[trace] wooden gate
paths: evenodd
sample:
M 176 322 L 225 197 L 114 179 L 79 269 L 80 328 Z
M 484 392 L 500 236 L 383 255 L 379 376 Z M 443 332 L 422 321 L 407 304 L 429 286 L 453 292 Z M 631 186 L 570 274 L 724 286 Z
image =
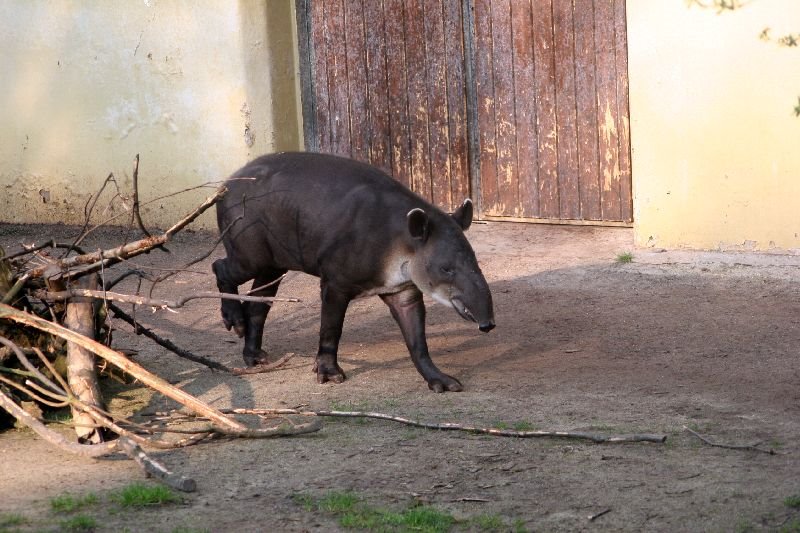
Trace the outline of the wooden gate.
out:
M 625 0 L 297 0 L 302 66 L 306 149 L 342 154 L 380 166 L 421 195 L 449 211 L 471 194 L 477 201 L 479 217 L 495 219 L 564 222 L 631 223 L 632 217 L 625 13 Z

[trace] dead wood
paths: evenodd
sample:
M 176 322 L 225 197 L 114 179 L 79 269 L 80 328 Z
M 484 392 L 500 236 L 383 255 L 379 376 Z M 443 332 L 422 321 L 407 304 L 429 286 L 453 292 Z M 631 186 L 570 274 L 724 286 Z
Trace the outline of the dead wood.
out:
M 760 443 L 756 443 L 752 445 L 732 445 L 714 442 L 686 426 L 682 426 L 685 430 L 696 437 L 709 446 L 737 450 L 743 450 L 754 451 L 764 453 L 771 455 L 775 455 L 778 453 L 773 449 L 764 449 L 758 447 Z
M 48 442 L 68 452 L 86 457 L 98 457 L 116 452 L 117 442 L 115 441 L 107 443 L 86 445 L 87 444 L 80 444 L 70 441 L 61 434 L 49 429 L 40 421 L 26 412 L 0 390 L 0 406 L 9 413 L 21 423 L 30 428 Z
M 171 385 L 164 380 L 148 371 L 139 365 L 129 360 L 123 355 L 95 341 L 82 336 L 61 326 L 4 304 L 0 304 L 0 317 L 31 326 L 79 345 L 113 364 L 151 388 L 180 403 L 196 413 L 210 420 L 224 430 L 234 433 L 247 430 L 244 426 L 185 392 Z
M 121 261 L 147 252 L 160 245 L 167 243 L 171 237 L 189 224 L 217 202 L 227 191 L 227 187 L 221 186 L 216 193 L 208 198 L 199 206 L 167 230 L 162 235 L 145 238 L 110 249 L 75 256 L 62 259 L 51 264 L 39 266 L 30 270 L 26 273 L 29 278 L 39 278 L 43 277 L 49 280 L 75 279 L 81 276 L 96 272 L 102 268 L 106 268 Z
M 97 377 L 95 361 L 95 357 L 92 352 L 73 342 L 67 342 L 67 380 L 70 388 L 76 397 L 85 403 L 102 408 L 104 404 Z M 95 331 L 95 314 L 92 300 L 83 298 L 72 298 L 67 305 L 64 321 L 65 327 L 88 338 L 94 339 Z M 102 429 L 93 427 L 93 420 L 91 416 L 73 407 L 72 411 L 78 437 L 78 442 L 95 444 L 105 441 Z M 83 286 L 89 288 L 97 286 L 98 280 L 96 275 L 90 275 L 78 281 Z
M 152 476 L 167 485 L 183 492 L 194 492 L 196 489 L 196 483 L 193 479 L 171 472 L 163 465 L 149 456 L 135 442 L 123 436 L 119 441 L 119 447 L 145 471 L 148 476 Z
M 198 299 L 228 299 L 241 301 L 256 302 L 271 304 L 275 302 L 301 302 L 296 298 L 262 297 L 222 293 L 211 291 L 204 291 L 185 296 L 177 300 L 168 300 L 154 299 L 139 295 L 131 295 L 107 291 L 92 290 L 79 288 L 71 288 L 60 291 L 47 291 L 43 290 L 33 291 L 36 297 L 49 302 L 65 301 L 75 297 L 82 297 L 114 301 L 163 309 L 174 309 L 184 307 L 187 302 Z
M 522 431 L 483 427 L 454 423 L 437 423 L 421 422 L 397 416 L 374 412 L 352 411 L 321 411 L 290 409 L 225 409 L 223 413 L 265 415 L 287 415 L 291 414 L 324 417 L 371 418 L 392 421 L 407 425 L 426 429 L 460 431 L 471 433 L 497 436 L 523 438 L 540 438 L 544 437 L 589 440 L 596 443 L 613 443 L 644 442 L 665 443 L 667 436 L 663 434 L 637 434 L 609 435 L 585 432 L 532 430 Z

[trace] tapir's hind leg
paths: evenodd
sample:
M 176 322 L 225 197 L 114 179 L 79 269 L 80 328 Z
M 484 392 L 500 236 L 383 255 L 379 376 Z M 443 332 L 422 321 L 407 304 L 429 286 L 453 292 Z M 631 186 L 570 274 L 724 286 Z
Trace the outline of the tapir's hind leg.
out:
M 218 290 L 222 293 L 238 294 L 238 286 L 253 278 L 253 275 L 248 275 L 243 272 L 228 258 L 223 258 L 215 261 L 211 267 L 216 277 Z M 237 300 L 225 299 L 221 299 L 221 313 L 225 327 L 229 330 L 233 328 L 240 337 L 244 337 L 246 329 L 244 309 L 241 302 Z
M 244 302 L 242 306 L 245 318 L 245 343 L 243 355 L 246 364 L 250 366 L 268 362 L 267 353 L 262 350 L 262 340 L 265 322 L 272 305 L 266 303 L 256 302 Z M 254 281 L 250 295 L 255 296 L 274 297 L 277 292 L 282 277 L 286 271 L 270 270 L 259 274 Z

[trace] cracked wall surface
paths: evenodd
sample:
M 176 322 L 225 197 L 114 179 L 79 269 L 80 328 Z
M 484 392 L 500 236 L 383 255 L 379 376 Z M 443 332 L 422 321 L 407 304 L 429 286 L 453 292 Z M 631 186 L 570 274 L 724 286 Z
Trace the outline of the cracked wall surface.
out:
M 800 96 L 800 48 L 779 45 L 778 37 L 798 32 L 800 3 L 795 0 L 761 0 L 744 3 L 737 10 L 706 8 L 682 1 L 654 2 L 627 0 L 632 158 L 635 234 L 637 245 L 654 247 L 762 251 L 771 250 L 800 252 L 800 119 L 793 110 Z M 759 36 L 767 29 L 767 39 Z
M 265 152 L 301 148 L 302 142 L 297 66 L 296 32 L 293 0 L 206 0 L 187 2 L 158 0 L 118 3 L 36 0 L 0 3 L 0 17 L 5 23 L 0 36 L 0 190 L 0 222 L 48 222 L 83 223 L 85 202 L 113 172 L 115 180 L 104 193 L 109 200 L 119 190 L 122 197 L 130 194 L 133 158 L 141 153 L 139 184 L 145 222 L 155 226 L 169 225 L 211 193 L 206 188 L 158 201 L 158 197 L 225 177 L 251 159 Z M 124 199 L 109 207 L 105 201 L 103 216 L 125 224 Z M 213 227 L 213 216 L 206 215 L 199 223 Z

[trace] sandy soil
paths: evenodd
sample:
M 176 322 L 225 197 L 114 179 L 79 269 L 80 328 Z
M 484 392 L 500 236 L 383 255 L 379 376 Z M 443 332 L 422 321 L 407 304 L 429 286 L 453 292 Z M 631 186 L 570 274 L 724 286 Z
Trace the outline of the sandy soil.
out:
M 495 224 L 476 224 L 468 233 L 494 294 L 498 327 L 487 335 L 437 304 L 429 307 L 429 345 L 439 367 L 463 381 L 464 393 L 432 394 L 411 364 L 397 328 L 379 298 L 364 299 L 350 307 L 339 357 L 349 379 L 343 384 L 317 385 L 310 370 L 318 329 L 317 279 L 292 273 L 278 295 L 301 297 L 303 304 L 276 304 L 267 325 L 266 345 L 271 354 L 298 353 L 287 370 L 238 378 L 216 373 L 172 355 L 116 323 L 115 345 L 138 350 L 137 361 L 219 407 L 279 407 L 306 404 L 315 409 L 356 407 L 429 420 L 494 425 L 530 424 L 537 429 L 588 430 L 604 433 L 667 433 L 667 444 L 595 444 L 574 440 L 501 438 L 422 430 L 385 422 L 328 420 L 319 434 L 291 439 L 219 441 L 181 450 L 154 453 L 169 466 L 197 480 L 199 489 L 181 504 L 137 511 L 118 511 L 104 503 L 89 511 L 109 531 L 171 531 L 182 528 L 216 531 L 326 531 L 339 529 L 335 517 L 308 511 L 291 496 L 300 491 L 316 498 L 330 491 L 354 490 L 372 505 L 400 509 L 421 500 L 462 518 L 493 514 L 540 531 L 747 531 L 800 527 L 800 510 L 784 505 L 785 498 L 800 494 L 800 368 L 797 351 L 800 344 L 800 258 L 795 256 L 634 250 L 629 229 Z M 144 477 L 136 465 L 124 459 L 87 460 L 54 449 L 28 431 L 0 433 L 0 513 L 21 513 L 31 520 L 23 530 L 55 529 L 60 519 L 49 510 L 49 499 L 66 492 L 104 494 Z M 141 321 L 188 349 L 231 366 L 240 366 L 241 341 L 222 327 L 216 301 L 197 301 L 178 313 L 140 314 Z M 178 265 L 210 248 L 214 235 L 185 232 L 170 246 L 171 254 L 154 253 L 135 262 L 157 266 Z M 0 225 L 0 245 L 13 251 L 19 243 L 74 236 L 75 227 Z M 155 291 L 166 298 L 216 288 L 209 267 L 216 254 Z M 686 425 L 716 441 L 773 448 L 777 454 L 709 447 L 686 432 Z M 87 249 L 120 242 L 118 230 L 101 231 Z M 616 255 L 633 250 L 634 263 L 617 264 Z M 166 402 L 154 396 L 143 409 L 154 410 Z M 137 396 L 134 390 L 118 393 L 117 403 Z M 588 516 L 610 510 L 593 521 Z

